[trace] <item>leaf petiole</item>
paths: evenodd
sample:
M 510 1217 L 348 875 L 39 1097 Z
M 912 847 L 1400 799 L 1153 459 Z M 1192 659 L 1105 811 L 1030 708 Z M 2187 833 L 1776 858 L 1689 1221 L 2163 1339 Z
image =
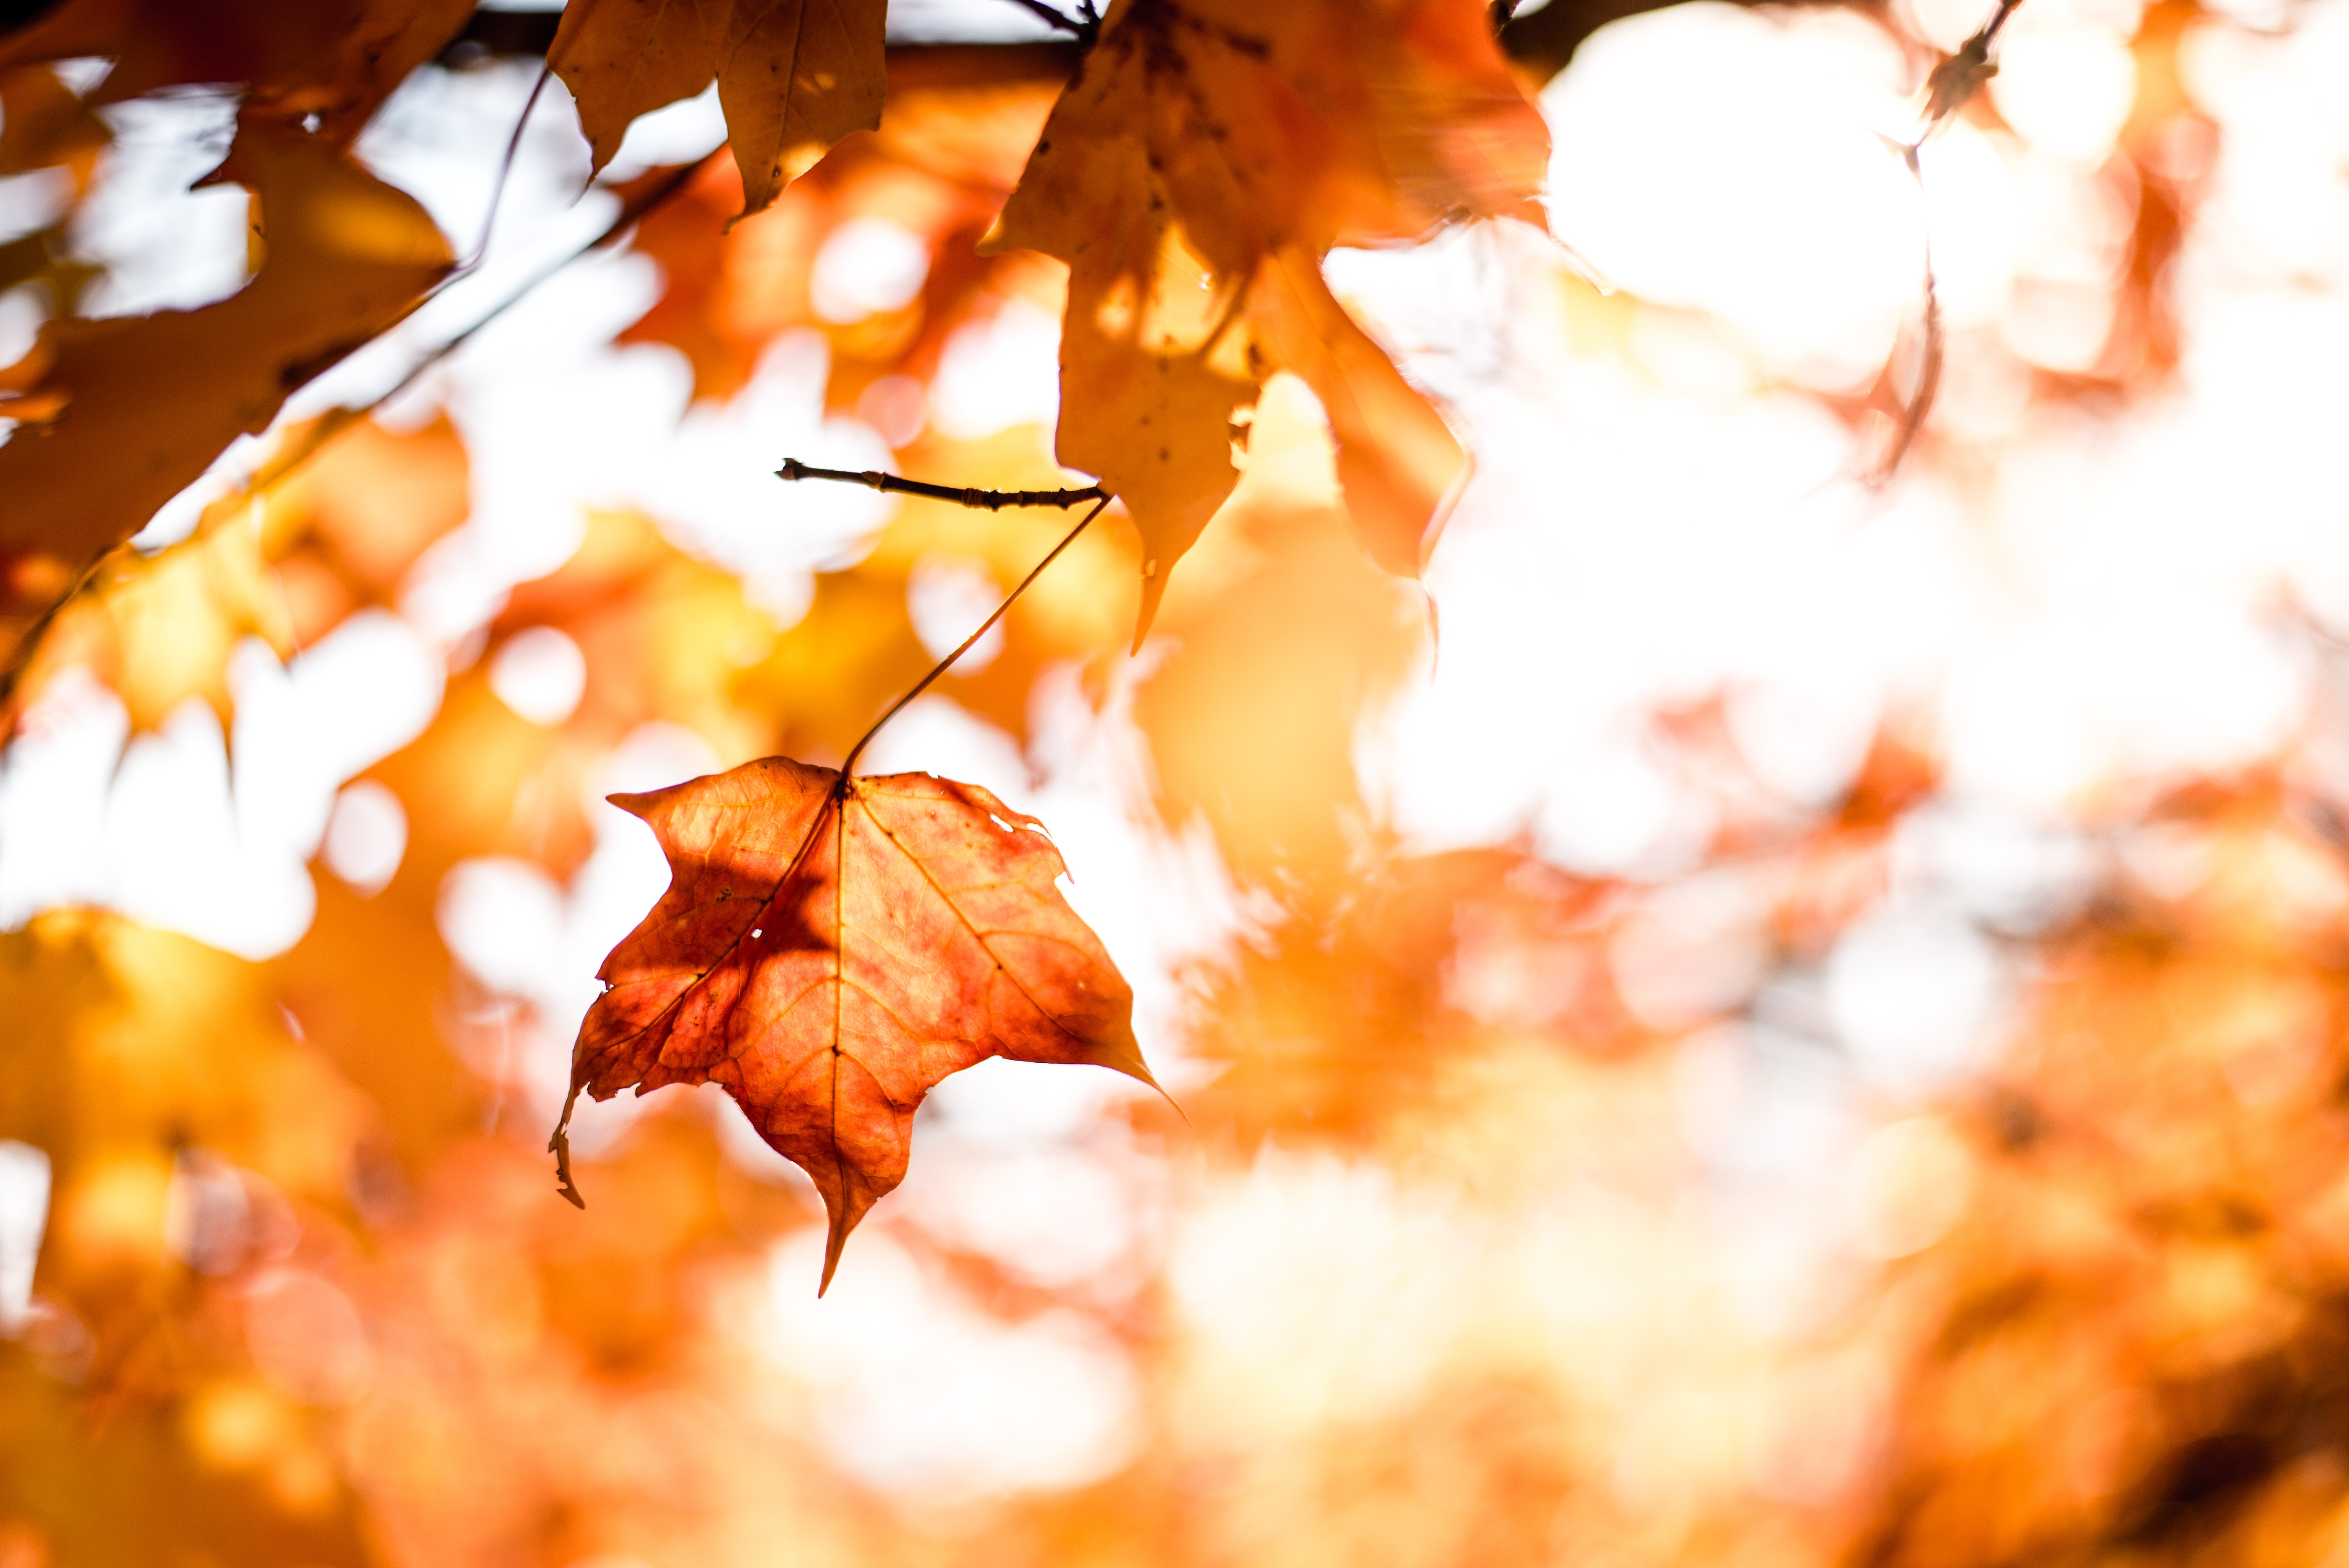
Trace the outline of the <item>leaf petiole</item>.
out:
M 808 479 L 862 485 L 886 493 L 905 493 L 991 511 L 1005 508 L 1051 507 L 1065 509 L 1091 500 L 1094 504 L 1061 541 L 1051 549 L 978 628 L 879 717 L 852 748 L 842 766 L 835 797 L 845 798 L 856 760 L 882 728 L 931 686 L 1000 620 L 1035 581 L 1085 530 L 1114 497 L 1097 484 L 1076 489 L 1012 491 L 955 488 L 910 480 L 876 470 L 823 469 L 787 457 L 776 475 L 791 483 Z
M 1079 537 L 1113 498 L 1095 489 L 1096 502 L 966 640 L 941 660 L 926 676 L 885 712 L 855 744 L 842 765 L 839 789 L 844 798 L 858 758 L 885 726 L 924 692 L 993 627 L 1042 573 Z

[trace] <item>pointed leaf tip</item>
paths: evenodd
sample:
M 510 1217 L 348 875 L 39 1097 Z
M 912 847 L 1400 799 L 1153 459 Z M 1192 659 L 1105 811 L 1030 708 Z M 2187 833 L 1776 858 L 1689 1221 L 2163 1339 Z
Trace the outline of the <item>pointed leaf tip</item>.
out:
M 823 1297 L 834 1277 L 844 1250 L 848 1226 L 835 1222 L 830 1233 L 817 1295 L 820 1300 Z
M 651 812 L 669 791 L 664 789 L 641 792 L 616 792 L 605 797 L 607 802 L 642 820 L 648 820 Z

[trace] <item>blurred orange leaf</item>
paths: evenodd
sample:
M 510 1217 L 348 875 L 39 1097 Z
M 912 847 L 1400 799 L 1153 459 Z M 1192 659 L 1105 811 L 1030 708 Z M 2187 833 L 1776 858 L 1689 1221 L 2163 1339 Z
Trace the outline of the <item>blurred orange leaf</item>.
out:
M 1350 525 L 1365 551 L 1385 572 L 1415 578 L 1432 550 L 1450 500 L 1468 469 L 1467 457 L 1442 418 L 1330 294 L 1313 253 L 1290 245 L 1266 258 L 1249 296 L 1249 325 L 1271 359 L 1295 372 L 1313 390 L 1330 419 L 1337 475 Z
M 1065 63 L 1049 52 L 1002 45 L 976 52 L 926 49 L 896 51 L 887 63 L 886 103 L 877 130 L 852 133 L 768 211 L 729 226 L 744 203 L 740 172 L 719 160 L 706 163 L 677 198 L 649 211 L 631 243 L 662 267 L 663 296 L 619 341 L 665 343 L 683 352 L 693 366 L 696 397 L 730 397 L 748 380 L 762 351 L 786 327 L 809 325 L 827 333 L 834 356 L 827 396 L 832 407 L 848 408 L 872 382 L 890 375 L 926 377 L 935 368 L 948 332 L 999 296 L 1039 288 L 1037 257 L 978 257 L 972 249 L 1006 199 L 1067 75 Z M 854 321 L 827 321 L 812 298 L 814 265 L 826 240 L 857 218 L 876 218 L 916 234 L 930 249 L 929 270 L 916 300 Z M 622 190 L 644 190 L 671 175 L 655 170 Z M 1059 278 L 1044 285 L 1057 312 Z
M 1438 415 L 1389 367 L 1374 387 L 1359 360 L 1382 356 L 1335 304 L 1299 298 L 1300 279 L 1332 242 L 1413 237 L 1456 212 L 1530 217 L 1547 157 L 1547 133 L 1513 83 L 1476 0 L 1392 0 L 1371 8 L 1327 1 L 1270 9 L 1236 0 L 1135 0 L 1112 13 L 1082 73 L 1061 98 L 990 241 L 1055 254 L 1072 268 L 1062 345 L 1061 461 L 1100 478 L 1125 501 L 1144 541 L 1140 635 L 1149 627 L 1169 572 L 1232 490 L 1231 426 L 1270 369 L 1288 365 L 1347 412 L 1333 427 L 1354 455 L 1343 467 L 1372 554 L 1392 570 L 1415 573 L 1425 534 L 1458 468 Z M 1296 253 L 1274 265 L 1272 316 L 1252 322 L 1259 266 L 1288 247 Z
M 17 174 L 78 157 L 82 161 L 77 182 L 87 184 L 89 158 L 110 139 L 110 132 L 87 102 L 68 89 L 54 72 L 40 66 L 0 67 L 0 174 Z
M 0 68 L 34 62 L 104 56 L 118 61 L 97 92 L 98 102 L 119 102 L 164 87 L 243 84 L 244 111 L 291 123 L 316 113 L 319 130 L 338 144 L 348 144 L 375 108 L 412 69 L 436 56 L 474 9 L 471 0 L 70 0 L 0 43 Z
M 241 434 L 264 431 L 291 392 L 402 316 L 451 266 L 450 248 L 421 206 L 320 141 L 281 134 L 248 119 L 215 179 L 246 184 L 254 191 L 264 258 L 254 280 L 233 297 L 202 309 L 97 321 L 64 320 L 47 325 L 32 356 L 26 396 L 0 406 L 28 422 L 0 452 L 0 488 L 10 499 L 0 530 L 0 550 L 88 557 L 130 536 Z
M 951 1073 L 989 1057 L 1111 1067 L 1154 1087 L 1131 1029 L 1132 993 L 1097 939 L 1053 886 L 1066 866 L 1037 820 L 1009 809 L 986 789 L 914 773 L 858 779 L 778 757 L 652 793 L 611 798 L 653 827 L 673 868 L 669 891 L 598 972 L 608 988 L 585 1016 L 574 1048 L 572 1097 L 709 1081 L 724 1085 L 768 1142 L 812 1177 L 831 1216 L 823 1284 L 828 1286 L 850 1229 L 905 1174 L 913 1115 L 927 1091 Z M 568 1191 L 567 1143 L 560 1127 L 554 1139 Z

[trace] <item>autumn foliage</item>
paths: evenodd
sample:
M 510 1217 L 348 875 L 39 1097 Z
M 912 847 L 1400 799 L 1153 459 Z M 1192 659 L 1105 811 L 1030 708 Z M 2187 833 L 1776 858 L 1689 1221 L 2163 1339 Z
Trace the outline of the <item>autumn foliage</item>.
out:
M 2220 162 L 2218 121 L 2267 124 L 2230 83 L 2333 35 L 2170 1 L 2117 22 L 2091 5 L 1785 10 L 1478 0 L 993 0 L 994 42 L 916 43 L 880 0 L 574 0 L 556 17 L 445 0 L 84 0 L 0 7 L 0 1566 L 1507 1563 L 1916 1566 L 2330 1563 L 2349 1551 L 2348 735 L 2339 718 L 2339 553 L 2319 544 L 2153 558 L 2192 449 L 2251 490 L 2230 519 L 2305 510 L 2278 454 L 2323 440 L 2238 405 L 2330 332 L 2328 229 L 2313 241 Z M 1771 232 L 1712 292 L 1651 258 L 1607 279 L 1557 188 L 1578 165 L 1640 152 L 1569 135 L 1580 73 L 1625 68 L 1640 27 L 1744 42 L 1696 96 L 1796 94 L 1766 62 L 1898 67 L 1845 174 L 1917 199 L 1898 296 L 1851 346 L 1823 328 L 1799 353 L 1753 320 Z M 194 218 L 242 201 L 233 276 L 151 304 L 137 254 L 104 237 L 159 149 L 190 163 L 151 249 L 203 251 Z M 1794 676 L 1842 694 L 1872 660 L 1898 666 L 1855 722 L 1722 675 L 1702 642 L 1775 637 Z M 1955 664 L 2050 604 L 2094 607 L 1942 689 L 1915 672 L 1943 619 Z M 1772 600 L 1770 533 L 1870 628 Z M 1671 595 L 1610 618 L 1616 555 L 1655 544 Z M 1993 770 L 1978 737 L 2050 691 L 2076 698 Z M 2190 642 L 2201 591 L 2255 606 L 2257 645 Z M 2128 749 L 2173 707 L 2213 714 L 2202 748 Z M 1517 663 L 1457 606 L 1517 605 Z M 2181 655 L 2152 697 L 2112 650 Z

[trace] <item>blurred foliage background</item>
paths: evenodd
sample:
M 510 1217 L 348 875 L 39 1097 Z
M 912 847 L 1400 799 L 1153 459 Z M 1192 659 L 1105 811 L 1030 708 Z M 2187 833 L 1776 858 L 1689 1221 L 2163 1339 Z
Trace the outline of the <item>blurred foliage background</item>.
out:
M 2342 661 L 2349 580 L 2339 447 L 2349 233 L 2342 5 L 2025 0 L 1992 87 L 1908 176 L 1876 134 L 1982 16 L 1945 4 L 1606 13 L 1552 0 L 1506 34 L 1556 136 L 1550 243 L 1486 225 L 1331 262 L 1330 277 L 1458 420 L 1481 465 L 1421 590 L 1376 572 L 1346 532 L 1320 410 L 1278 380 L 1249 430 L 1240 490 L 1175 577 L 1150 642 L 1127 657 L 1140 557 L 1124 530 L 1088 533 L 869 762 L 978 779 L 1046 819 L 1070 857 L 1073 897 L 1135 983 L 1143 1042 L 1183 1114 L 1100 1076 L 988 1064 L 934 1097 L 906 1185 L 876 1209 L 820 1303 L 821 1206 L 713 1090 L 593 1107 L 577 1130 L 585 1213 L 558 1202 L 544 1145 L 596 963 L 664 885 L 650 836 L 600 799 L 775 752 L 832 763 L 1058 539 L 1066 520 L 777 486 L 784 455 L 998 488 L 1049 487 L 1057 263 L 976 253 L 1069 67 L 988 8 L 901 7 L 885 115 L 748 222 L 704 100 L 648 119 L 595 186 L 561 89 L 525 112 L 544 27 L 493 12 L 399 87 L 356 145 L 462 247 L 481 230 L 505 131 L 529 113 L 475 297 L 485 302 L 678 170 L 678 193 L 357 422 L 459 313 L 422 315 L 310 389 L 42 622 L 73 563 L 12 556 L 8 634 L 22 645 L 0 824 L 0 1568 L 120 1563 L 720 1568 L 730 1564 L 2311 1564 L 2349 1561 L 2349 876 Z M 242 191 L 190 191 L 236 106 L 185 90 L 91 108 L 89 71 L 39 64 L 0 75 L 0 360 L 28 353 L 42 320 L 198 305 L 243 285 Z M 1925 235 L 1949 331 L 1942 393 L 1898 476 L 1865 484 L 1915 383 Z

